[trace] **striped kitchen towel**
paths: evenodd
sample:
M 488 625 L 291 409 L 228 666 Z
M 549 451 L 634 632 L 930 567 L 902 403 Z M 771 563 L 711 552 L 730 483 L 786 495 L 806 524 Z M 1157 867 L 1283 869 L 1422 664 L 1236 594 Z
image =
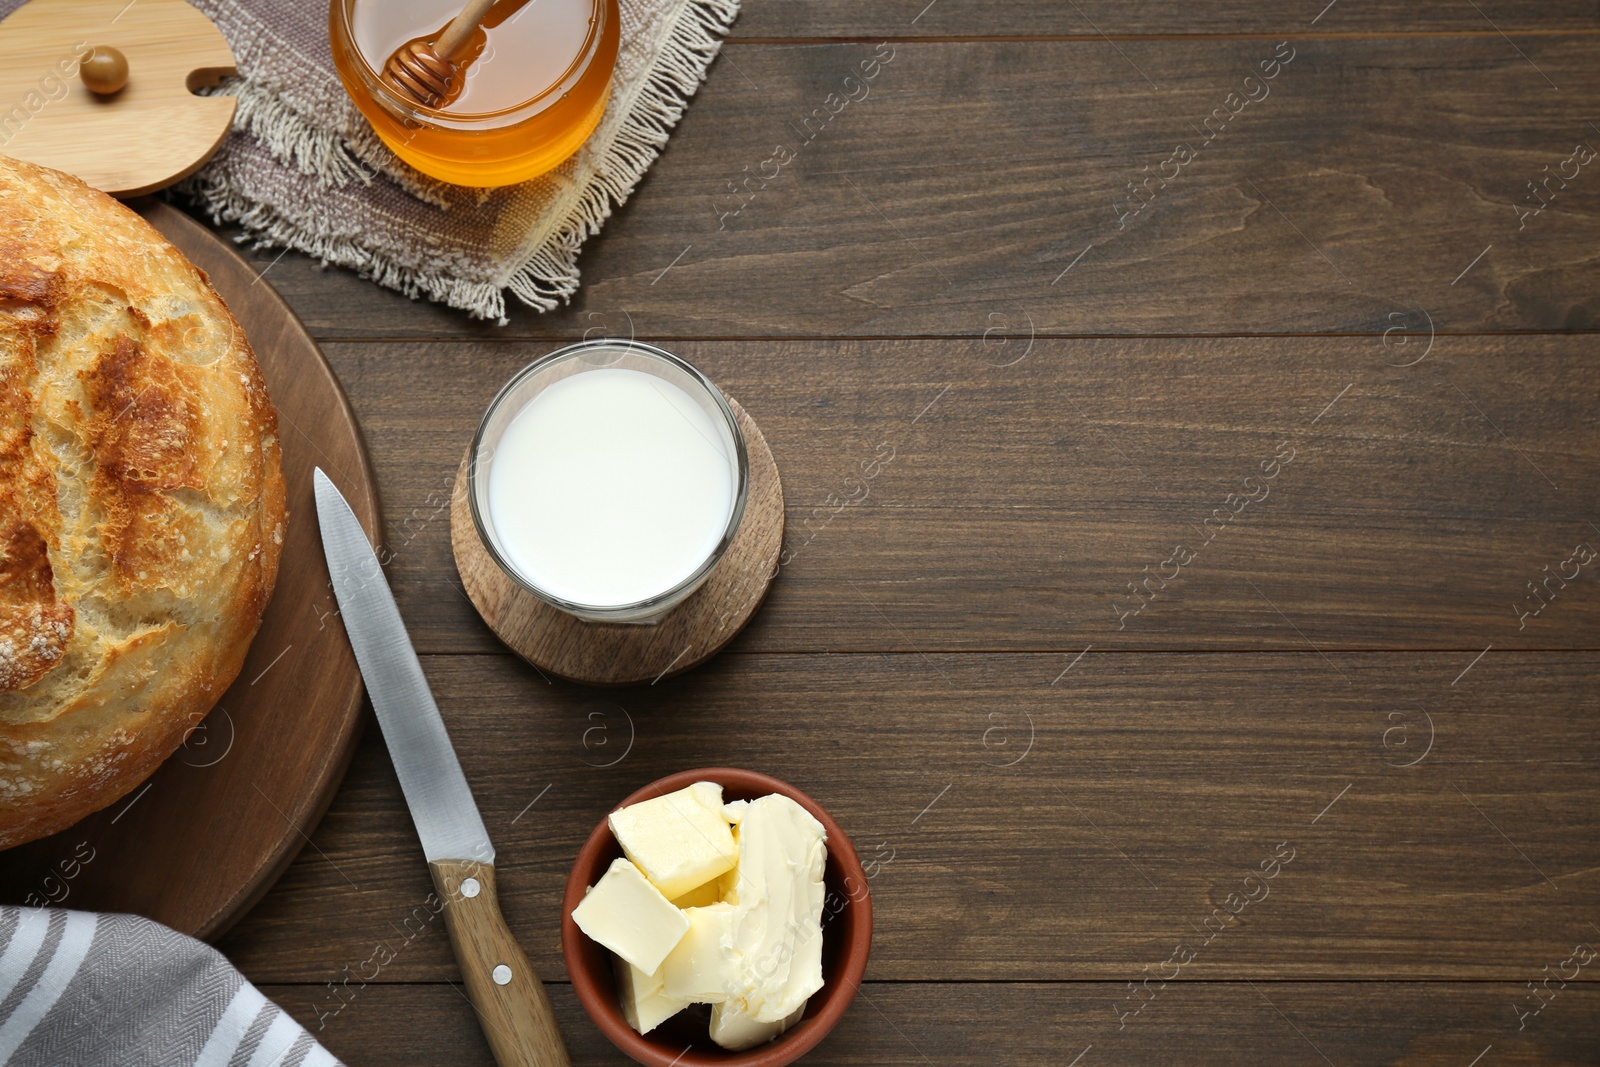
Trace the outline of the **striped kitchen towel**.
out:
M 215 949 L 150 920 L 128 915 L 0 906 L 0 1064 L 15 1067 L 332 1067 L 339 1065 L 304 1029 L 251 985 Z

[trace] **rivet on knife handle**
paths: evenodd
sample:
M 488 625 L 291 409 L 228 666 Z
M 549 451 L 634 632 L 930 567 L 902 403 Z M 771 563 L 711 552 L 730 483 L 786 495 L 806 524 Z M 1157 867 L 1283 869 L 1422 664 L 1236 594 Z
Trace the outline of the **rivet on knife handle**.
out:
M 567 1067 L 569 1061 L 547 995 L 526 957 L 504 922 L 497 900 L 493 866 L 471 860 L 437 860 L 430 863 L 433 880 L 444 905 L 444 916 L 453 951 L 462 972 L 468 996 L 476 1010 L 498 1067 Z

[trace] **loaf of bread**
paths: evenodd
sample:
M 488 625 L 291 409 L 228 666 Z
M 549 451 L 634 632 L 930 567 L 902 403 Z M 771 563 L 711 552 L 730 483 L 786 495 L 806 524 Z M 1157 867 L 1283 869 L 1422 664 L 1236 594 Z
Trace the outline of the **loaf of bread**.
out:
M 285 532 L 286 510 L 276 416 L 249 344 L 204 274 L 132 211 L 67 175 L 0 156 L 0 849 L 51 834 L 126 795 L 173 753 L 236 677 L 271 595 Z

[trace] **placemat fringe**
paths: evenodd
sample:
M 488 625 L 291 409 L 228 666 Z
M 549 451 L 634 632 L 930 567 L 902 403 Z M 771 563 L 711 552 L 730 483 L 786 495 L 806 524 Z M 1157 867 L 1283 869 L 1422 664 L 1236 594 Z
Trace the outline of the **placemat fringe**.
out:
M 205 169 L 178 188 L 194 197 L 216 223 L 235 222 L 246 230 L 236 240 L 254 249 L 291 247 L 318 260 L 324 266 L 340 266 L 356 271 L 361 276 L 414 299 L 426 298 L 468 311 L 475 317 L 496 319 L 501 326 L 507 323 L 503 290 L 494 284 L 476 282 L 400 264 L 352 240 L 323 232 L 314 232 L 295 220 L 288 219 L 261 203 L 240 196 L 229 185 L 226 176 Z
M 506 287 L 520 300 L 543 313 L 569 301 L 581 282 L 576 258 L 583 242 L 598 232 L 615 207 L 625 203 L 652 162 L 656 159 L 721 47 L 721 39 L 739 13 L 739 0 L 694 0 L 685 7 L 660 55 L 629 108 L 626 119 L 603 158 L 593 181 L 585 188 L 579 201 L 544 245 L 506 279 Z
M 276 94 L 237 77 L 227 78 L 212 90 L 213 95 L 232 95 L 239 101 L 235 124 L 243 126 L 281 162 L 292 165 L 302 173 L 318 178 L 325 187 L 356 182 L 369 183 L 379 168 L 360 160 L 364 156 L 370 159 L 372 147 L 381 145 L 375 135 L 367 135 L 368 146 L 359 144 L 360 137 L 346 138 L 332 131 L 313 126 Z

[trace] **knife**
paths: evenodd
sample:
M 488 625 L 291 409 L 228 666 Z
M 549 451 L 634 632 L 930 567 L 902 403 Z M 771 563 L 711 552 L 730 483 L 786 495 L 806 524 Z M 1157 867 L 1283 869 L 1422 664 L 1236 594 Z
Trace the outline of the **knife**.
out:
M 568 1058 L 545 990 L 500 914 L 495 885 L 493 848 L 380 565 L 360 525 L 341 493 L 319 467 L 314 474 L 316 504 L 324 550 L 341 616 L 388 747 L 438 893 L 452 949 L 498 1067 L 568 1067 Z

